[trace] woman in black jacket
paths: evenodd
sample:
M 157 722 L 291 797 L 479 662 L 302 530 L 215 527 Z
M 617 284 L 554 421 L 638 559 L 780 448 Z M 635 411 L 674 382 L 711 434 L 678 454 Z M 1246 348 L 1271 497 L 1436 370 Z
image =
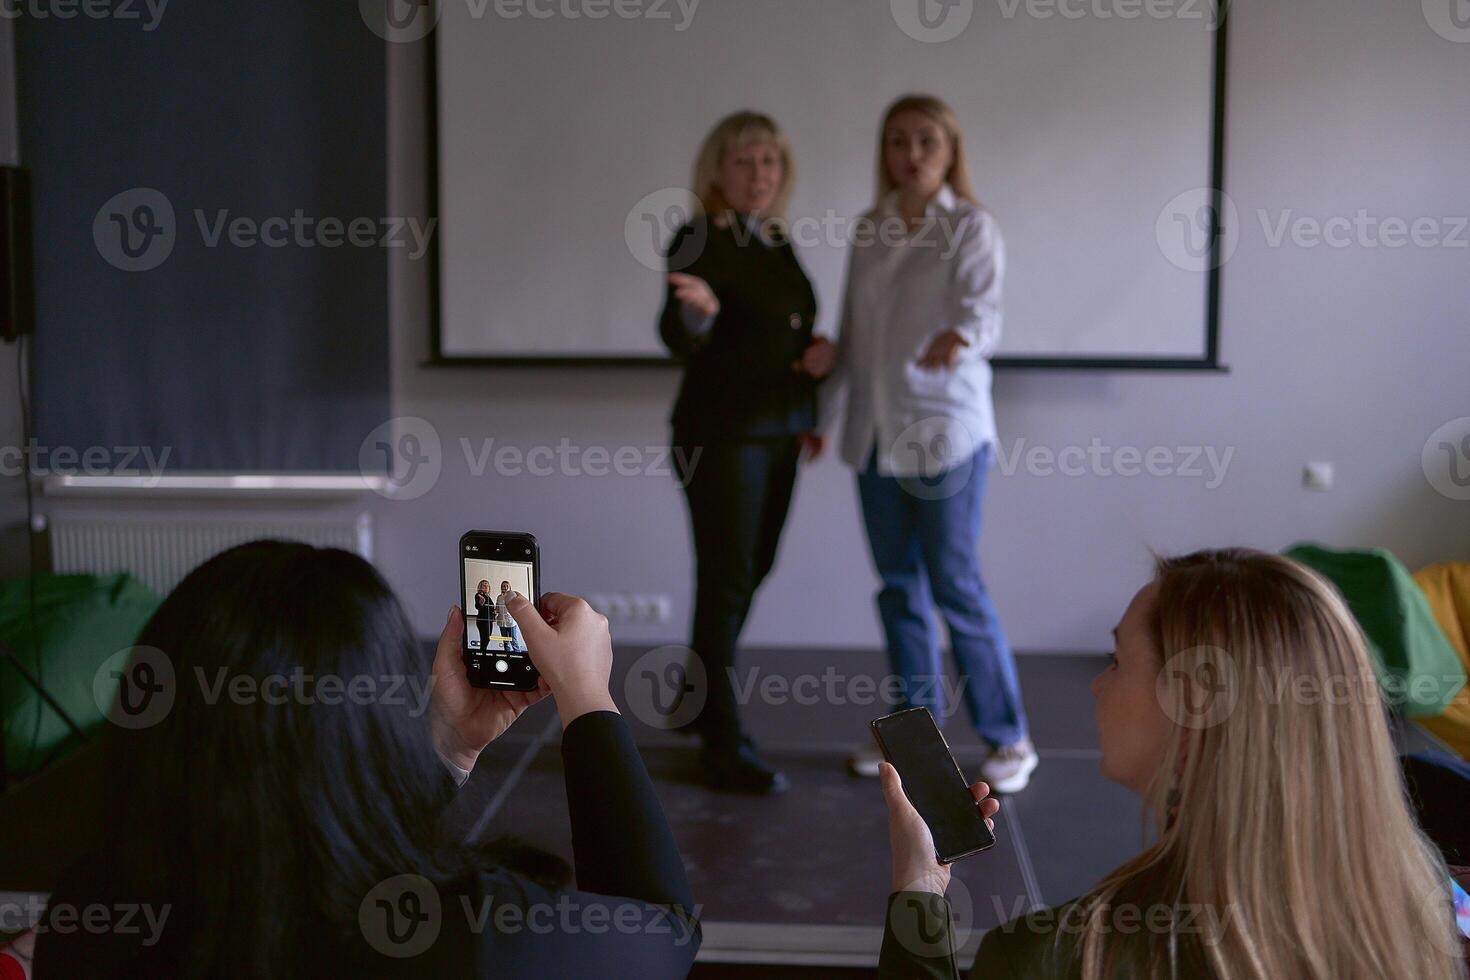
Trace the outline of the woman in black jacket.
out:
M 730 676 L 736 644 L 757 587 L 771 569 L 791 498 L 799 455 L 816 426 L 816 384 L 831 371 L 833 345 L 813 336 L 816 296 L 782 228 L 794 178 L 789 143 L 769 116 L 743 111 L 721 121 L 706 139 L 695 165 L 694 189 L 701 213 L 677 231 L 669 248 L 669 284 L 659 332 L 671 352 L 685 361 L 684 376 L 671 419 L 673 442 L 690 511 L 696 557 L 696 600 L 691 646 L 703 665 L 708 687 L 705 706 L 689 727 L 703 738 L 702 762 L 707 781 L 715 788 L 746 793 L 780 792 L 785 779 L 762 761 L 741 725 Z
M 120 679 L 108 734 L 107 826 L 101 848 L 62 880 L 37 931 L 35 978 L 75 977 L 571 976 L 684 977 L 701 938 L 682 862 L 627 727 L 608 694 L 611 648 L 605 620 L 578 598 L 551 593 L 541 600 L 546 619 L 522 597 L 511 604 L 544 682 L 538 691 L 522 693 L 471 688 L 460 657 L 463 612 L 452 608 L 431 667 L 400 605 L 372 566 L 350 553 L 281 542 L 257 542 L 232 549 L 202 565 L 175 589 L 145 628 Z M 562 748 L 576 867 L 576 888 L 558 889 L 500 865 L 439 832 L 438 818 L 486 745 L 545 694 L 553 693 L 564 729 Z M 77 912 L 98 905 L 113 910 L 133 909 L 130 931 L 78 929 Z

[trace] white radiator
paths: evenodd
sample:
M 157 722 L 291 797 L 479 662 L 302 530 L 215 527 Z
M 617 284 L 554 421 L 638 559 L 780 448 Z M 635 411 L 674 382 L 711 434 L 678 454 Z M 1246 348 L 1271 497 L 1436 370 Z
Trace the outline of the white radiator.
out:
M 60 517 L 48 521 L 53 570 L 58 574 L 128 572 L 162 595 L 167 595 L 179 581 L 200 564 L 234 545 L 262 538 L 284 539 L 352 551 L 371 561 L 372 553 L 371 520 L 367 513 L 337 519 L 308 521 L 134 520 L 103 520 Z

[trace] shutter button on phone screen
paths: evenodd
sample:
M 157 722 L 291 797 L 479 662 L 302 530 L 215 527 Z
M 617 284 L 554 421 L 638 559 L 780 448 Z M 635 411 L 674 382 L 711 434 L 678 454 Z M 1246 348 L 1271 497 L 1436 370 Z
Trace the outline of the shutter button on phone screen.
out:
M 495 663 L 495 669 L 499 672 L 503 673 L 508 671 L 509 667 L 507 662 L 503 660 L 497 660 Z

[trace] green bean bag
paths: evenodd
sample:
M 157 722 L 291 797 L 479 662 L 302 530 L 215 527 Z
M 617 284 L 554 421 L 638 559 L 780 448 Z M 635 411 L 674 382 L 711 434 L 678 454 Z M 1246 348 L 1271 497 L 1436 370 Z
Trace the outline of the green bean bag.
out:
M 104 723 L 106 703 L 100 706 L 94 692 L 94 678 L 104 662 L 115 653 L 131 646 L 160 603 L 159 597 L 125 572 L 107 575 L 50 575 L 0 582 L 0 643 L 17 656 L 80 728 L 89 733 Z M 4 720 L 4 766 L 11 778 L 35 771 L 59 744 L 75 738 L 63 720 L 46 704 L 9 658 L 0 653 L 0 715 Z M 34 615 L 28 610 L 34 584 Z M 108 679 L 108 692 L 116 688 L 116 679 Z

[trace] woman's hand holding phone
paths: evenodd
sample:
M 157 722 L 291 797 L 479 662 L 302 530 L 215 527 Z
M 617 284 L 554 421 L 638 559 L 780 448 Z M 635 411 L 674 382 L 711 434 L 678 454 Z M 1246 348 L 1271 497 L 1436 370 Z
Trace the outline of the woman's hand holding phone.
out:
M 902 782 L 895 767 L 885 762 L 880 764 L 880 781 L 889 812 L 889 827 L 893 874 L 891 890 L 929 892 L 943 896 L 949 884 L 951 875 L 950 865 L 939 863 L 936 857 L 934 839 L 928 826 L 909 800 L 902 787 Z M 970 785 L 970 792 L 987 824 L 993 828 L 992 817 L 999 811 L 999 802 L 988 798 L 989 788 L 983 781 Z
M 534 691 L 521 691 L 474 687 L 468 681 L 461 652 L 461 641 L 465 626 L 463 614 L 457 606 L 450 610 L 448 620 L 439 639 L 433 664 L 430 712 L 431 724 L 436 745 L 443 756 L 461 769 L 473 770 L 476 759 L 485 746 L 505 731 L 531 705 L 550 693 L 544 677 Z
M 612 649 L 607 619 L 579 597 L 558 593 L 547 593 L 541 597 L 541 613 L 524 597 L 517 596 L 507 603 L 507 608 L 518 624 L 525 639 L 532 661 L 554 697 L 564 728 L 580 715 L 595 711 L 618 711 L 609 692 Z

